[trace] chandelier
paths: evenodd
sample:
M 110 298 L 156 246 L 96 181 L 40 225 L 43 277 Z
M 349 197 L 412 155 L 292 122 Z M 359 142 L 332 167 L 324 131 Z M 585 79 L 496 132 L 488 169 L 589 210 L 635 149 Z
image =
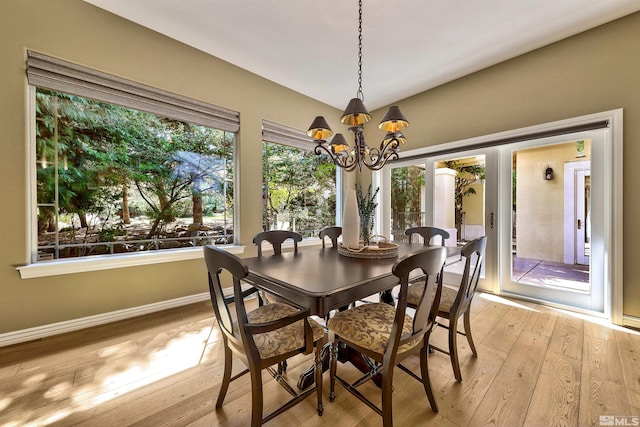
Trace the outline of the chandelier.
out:
M 307 133 L 317 144 L 314 151 L 317 155 L 327 154 L 336 166 L 343 168 L 347 172 L 353 171 L 357 167 L 361 171 L 363 165 L 372 170 L 379 170 L 391 159 L 398 159 L 399 146 L 407 141 L 401 130 L 409 126 L 409 123 L 397 106 L 391 106 L 378 126 L 386 134 L 379 147 L 370 148 L 365 141 L 363 124 L 371 120 L 371 116 L 364 105 L 364 97 L 362 89 L 362 0 L 359 0 L 358 41 L 358 88 L 356 97 L 350 100 L 340 119 L 341 123 L 348 125 L 350 130 L 354 135 L 354 146 L 350 147 L 341 132 L 334 135 L 330 143 L 327 139 L 332 136 L 333 132 L 323 116 L 317 116 L 309 127 Z

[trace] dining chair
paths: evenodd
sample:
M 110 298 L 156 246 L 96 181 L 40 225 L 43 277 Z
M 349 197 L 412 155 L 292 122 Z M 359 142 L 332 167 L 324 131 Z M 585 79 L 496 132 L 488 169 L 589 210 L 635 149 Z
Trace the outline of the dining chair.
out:
M 302 241 L 302 235 L 296 232 L 285 230 L 270 230 L 256 234 L 253 239 L 253 243 L 258 246 L 258 256 L 262 256 L 262 242 L 265 241 L 271 243 L 275 255 L 280 255 L 282 252 L 282 245 L 285 240 L 292 239 L 294 246 L 294 252 L 298 252 L 298 242 Z
M 432 345 L 431 348 L 449 355 L 456 380 L 461 383 L 462 378 L 457 347 L 457 334 L 466 336 L 473 355 L 477 357 L 477 351 L 472 338 L 470 315 L 470 306 L 479 282 L 481 267 L 484 257 L 486 245 L 486 235 L 466 243 L 461 250 L 461 256 L 465 258 L 465 264 L 459 288 L 455 289 L 447 286 L 443 286 L 438 314 L 439 318 L 448 319 L 448 324 L 437 322 L 438 326 L 448 329 L 448 351 Z M 420 284 L 409 285 L 408 298 L 408 306 L 414 308 L 418 306 L 424 287 Z M 458 331 L 458 319 L 464 315 L 464 332 Z
M 286 240 L 291 239 L 294 245 L 294 252 L 297 253 L 298 249 L 297 243 L 303 239 L 299 233 L 287 230 L 269 230 L 258 233 L 254 237 L 252 242 L 258 246 L 258 256 L 262 257 L 262 243 L 266 241 L 272 245 L 274 255 L 282 255 L 282 245 Z M 287 303 L 287 300 L 262 290 L 258 292 L 259 304 L 267 303 L 267 304 L 276 302 L 281 303 Z M 287 361 L 283 359 L 278 365 L 278 372 L 280 375 L 287 370 Z
M 409 228 L 405 231 L 405 235 L 409 237 L 409 243 L 413 243 L 413 235 L 416 234 L 421 235 L 424 241 L 424 245 L 430 245 L 433 238 L 439 236 L 441 241 L 441 245 L 445 247 L 445 241 L 451 236 L 446 230 L 435 227 L 421 226 L 419 227 L 415 227 Z
M 442 247 L 424 249 L 402 258 L 393 265 L 392 272 L 399 280 L 400 290 L 396 307 L 383 303 L 372 303 L 358 306 L 338 313 L 328 321 L 329 339 L 331 345 L 330 378 L 330 402 L 335 400 L 335 382 L 339 384 L 370 407 L 383 418 L 383 426 L 388 427 L 393 425 L 392 408 L 393 374 L 395 365 L 422 383 L 431 407 L 434 412 L 438 411 L 437 403 L 430 383 L 427 360 L 430 333 L 434 329 L 442 285 L 442 270 L 446 257 L 446 249 Z M 374 368 L 368 373 L 357 381 L 350 383 L 337 375 L 337 354 L 339 345 L 345 345 L 367 356 L 375 362 Z M 408 288 L 411 276 L 417 271 L 422 275 L 425 285 L 423 294 L 413 317 L 406 312 Z M 382 408 L 373 403 L 357 390 L 357 387 L 381 373 Z M 403 360 L 419 351 L 421 376 L 418 376 L 401 364 Z
M 336 226 L 326 226 L 319 231 L 319 237 L 322 241 L 322 247 L 325 248 L 325 237 L 329 237 L 332 243 L 332 247 L 336 248 L 338 245 L 337 239 L 342 233 L 342 227 Z
M 325 341 L 325 333 L 323 327 L 308 316 L 308 311 L 284 303 L 275 303 L 259 306 L 251 311 L 247 311 L 244 299 L 255 291 L 255 288 L 242 291 L 241 281 L 247 277 L 249 270 L 241 259 L 214 246 L 204 246 L 204 253 L 208 276 L 210 294 L 214 310 L 220 329 L 224 346 L 224 372 L 216 404 L 216 410 L 222 407 L 230 383 L 249 372 L 251 380 L 251 426 L 258 426 L 270 420 L 301 401 L 315 392 L 317 396 L 317 413 L 321 416 L 323 412 L 322 393 L 322 371 L 320 352 Z M 310 354 L 315 346 L 315 386 L 298 393 L 289 385 L 284 377 L 274 370 L 272 366 L 298 354 Z M 287 403 L 263 417 L 263 394 L 262 373 L 265 369 L 293 396 Z M 225 298 L 221 281 L 222 272 L 231 273 L 233 285 L 233 300 Z M 238 357 L 248 368 L 231 378 L 233 355 Z M 235 312 L 235 321 L 231 315 Z

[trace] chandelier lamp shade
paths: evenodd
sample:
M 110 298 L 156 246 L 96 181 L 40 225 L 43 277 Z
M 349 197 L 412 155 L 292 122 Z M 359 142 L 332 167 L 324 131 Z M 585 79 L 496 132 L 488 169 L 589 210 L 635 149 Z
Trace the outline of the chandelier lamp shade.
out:
M 358 89 L 356 97 L 350 100 L 340 119 L 341 123 L 349 126 L 348 130 L 354 134 L 354 145 L 350 146 L 344 136 L 340 133 L 334 134 L 324 117 L 318 115 L 309 127 L 307 133 L 317 144 L 314 151 L 317 155 L 328 155 L 336 166 L 343 168 L 347 172 L 354 171 L 357 167 L 360 172 L 364 166 L 372 170 L 382 169 L 388 160 L 400 158 L 398 153 L 399 147 L 407 141 L 401 131 L 410 124 L 397 106 L 391 106 L 377 127 L 386 133 L 379 147 L 369 147 L 365 141 L 363 125 L 371 120 L 371 116 L 365 106 L 362 88 L 362 0 L 359 0 L 358 55 Z

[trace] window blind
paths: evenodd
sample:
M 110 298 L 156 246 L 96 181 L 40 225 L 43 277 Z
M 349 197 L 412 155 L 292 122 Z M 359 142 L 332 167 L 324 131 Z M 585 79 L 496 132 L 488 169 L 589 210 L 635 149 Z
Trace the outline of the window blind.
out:
M 308 137 L 304 131 L 283 125 L 267 120 L 262 119 L 262 137 L 263 141 L 281 144 L 307 150 L 313 150 L 316 145 L 310 137 Z
M 200 125 L 234 133 L 239 130 L 239 112 L 189 98 L 79 65 L 33 51 L 27 51 L 27 77 L 30 85 L 110 103 Z

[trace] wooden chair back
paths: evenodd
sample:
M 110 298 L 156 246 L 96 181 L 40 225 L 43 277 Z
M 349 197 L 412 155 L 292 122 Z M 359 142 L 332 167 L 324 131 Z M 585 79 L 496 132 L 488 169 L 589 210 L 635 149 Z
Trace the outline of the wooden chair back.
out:
M 325 248 L 325 236 L 330 238 L 332 243 L 332 247 L 336 248 L 338 244 L 337 239 L 342 233 L 342 227 L 336 226 L 327 226 L 322 228 L 319 233 L 319 237 L 322 241 L 322 247 Z
M 406 230 L 405 233 L 409 238 L 409 243 L 413 243 L 413 235 L 416 234 L 420 235 L 424 240 L 424 245 L 426 246 L 431 245 L 431 241 L 435 236 L 440 236 L 441 240 L 441 245 L 444 246 L 446 240 L 451 236 L 446 230 L 435 227 L 419 226 L 421 227 L 413 227 Z
M 468 310 L 478 285 L 485 253 L 486 245 L 486 235 L 471 241 L 464 246 L 461 251 L 461 255 L 465 258 L 465 266 L 456 298 L 451 308 L 450 317 L 458 316 Z
M 292 239 L 294 244 L 294 252 L 297 253 L 298 249 L 297 243 L 302 241 L 302 235 L 293 231 L 283 230 L 271 230 L 257 233 L 253 239 L 253 243 L 258 246 L 258 256 L 262 256 L 262 242 L 266 241 L 272 244 L 274 255 L 280 255 L 282 252 L 282 243 L 288 239 Z
M 208 272 L 209 290 L 214 311 L 226 344 L 238 355 L 243 355 L 244 362 L 248 363 L 245 353 L 245 347 L 242 339 L 238 339 L 233 330 L 233 319 L 230 311 L 229 304 L 234 303 L 237 318 L 246 321 L 247 317 L 244 298 L 253 292 L 257 292 L 257 288 L 251 288 L 243 293 L 240 282 L 248 276 L 248 269 L 238 257 L 214 246 L 204 246 L 204 257 Z M 233 298 L 225 298 L 222 284 L 221 276 L 225 271 L 231 274 L 233 285 Z
M 392 268 L 392 272 L 400 281 L 400 290 L 397 302 L 395 318 L 395 326 L 390 337 L 390 341 L 386 352 L 394 354 L 398 347 L 418 337 L 424 335 L 433 328 L 436 319 L 442 288 L 442 271 L 446 258 L 446 249 L 442 247 L 434 247 L 411 254 L 397 261 Z M 422 276 L 425 283 L 425 289 L 413 317 L 412 333 L 402 336 L 403 325 L 407 306 L 408 287 L 415 269 Z

